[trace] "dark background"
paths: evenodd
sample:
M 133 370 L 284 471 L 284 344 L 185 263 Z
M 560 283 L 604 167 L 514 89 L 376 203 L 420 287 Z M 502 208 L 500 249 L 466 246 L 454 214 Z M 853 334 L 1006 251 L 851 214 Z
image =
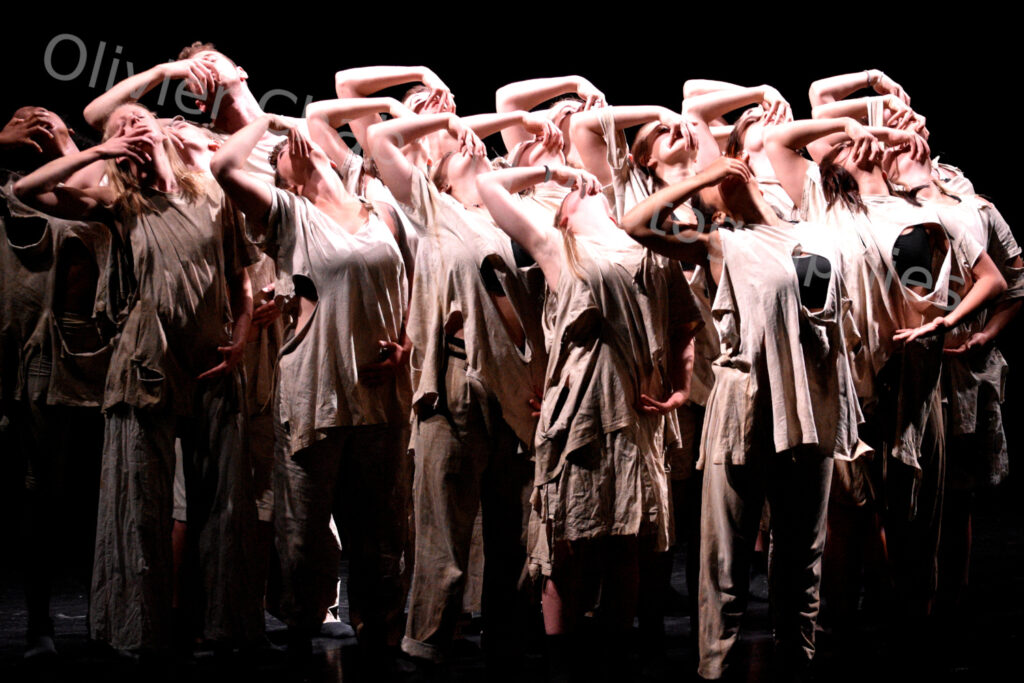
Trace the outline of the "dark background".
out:
M 374 64 L 426 64 L 449 84 L 463 115 L 494 110 L 493 91 L 504 83 L 531 77 L 582 74 L 603 90 L 612 104 L 661 104 L 678 110 L 684 80 L 695 77 L 719 79 L 749 85 L 772 83 L 790 100 L 797 117 L 809 116 L 806 88 L 815 78 L 880 67 L 908 90 L 914 108 L 927 116 L 933 154 L 963 169 L 979 191 L 993 200 L 1023 240 L 1018 143 L 1021 57 L 1017 18 L 970 2 L 954 12 L 923 4 L 906 13 L 889 7 L 861 7 L 846 3 L 806 9 L 773 4 L 658 7 L 644 2 L 607 6 L 594 3 L 480 4 L 465 7 L 436 3 L 428 11 L 407 9 L 400 4 L 375 2 L 370 10 L 344 6 L 279 5 L 274 15 L 262 15 L 257 4 L 239 5 L 223 14 L 212 3 L 179 3 L 160 11 L 134 9 L 76 16 L 52 6 L 21 4 L 19 9 L 38 13 L 32 21 L 3 18 L 0 27 L 3 85 L 0 95 L 0 116 L 4 121 L 22 104 L 42 105 L 60 113 L 71 126 L 88 133 L 81 109 L 106 86 L 114 56 L 121 60 L 114 80 L 125 78 L 127 61 L 137 72 L 177 56 L 179 49 L 195 40 L 210 41 L 248 71 L 251 90 L 258 98 L 275 87 L 295 93 L 298 103 L 276 96 L 266 108 L 279 113 L 299 116 L 305 97 L 333 98 L 333 74 L 337 69 Z M 1004 412 L 1014 472 L 1024 444 L 1024 354 L 1018 351 L 1024 330 L 1017 321 L 999 343 L 1012 367 Z M 76 79 L 62 82 L 48 75 L 43 56 L 51 39 L 68 32 L 85 44 L 86 67 Z M 1020 477 L 1015 472 L 1002 490 L 982 496 L 997 520 L 1017 528 L 1024 519 Z M 65 75 L 73 70 L 80 54 L 74 43 L 65 40 L 54 52 L 52 66 Z M 88 84 L 102 42 L 106 45 L 94 88 Z M 161 112 L 176 114 L 171 94 Z M 487 143 L 502 152 L 497 135 Z M 144 102 L 155 107 L 153 92 Z

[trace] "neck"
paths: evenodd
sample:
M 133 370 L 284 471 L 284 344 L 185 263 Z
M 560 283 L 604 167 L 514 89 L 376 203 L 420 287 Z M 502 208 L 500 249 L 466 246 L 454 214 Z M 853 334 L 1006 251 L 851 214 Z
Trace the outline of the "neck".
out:
M 859 191 L 861 195 L 870 196 L 888 196 L 891 194 L 881 169 L 876 166 L 869 171 L 859 171 L 855 178 L 857 182 Z
M 223 95 L 216 98 L 213 125 L 222 130 L 233 134 L 265 113 L 245 83 L 240 83 L 226 90 Z
M 301 189 L 300 194 L 321 208 L 328 206 L 343 206 L 354 203 L 359 204 L 358 200 L 347 191 L 338 175 L 329 168 L 325 170 L 317 168 Z
M 751 187 L 752 181 L 747 185 L 748 192 L 738 192 L 730 198 L 729 212 L 732 217 L 740 219 L 743 223 L 759 225 L 780 226 L 782 222 L 774 211 L 764 199 L 760 191 L 756 187 Z
M 660 165 L 656 170 L 657 177 L 667 186 L 675 184 L 693 175 L 693 167 L 689 164 L 675 164 L 673 165 Z
M 475 178 L 464 178 L 452 178 L 450 194 L 454 197 L 467 208 L 476 209 L 483 207 L 483 201 L 477 189 Z

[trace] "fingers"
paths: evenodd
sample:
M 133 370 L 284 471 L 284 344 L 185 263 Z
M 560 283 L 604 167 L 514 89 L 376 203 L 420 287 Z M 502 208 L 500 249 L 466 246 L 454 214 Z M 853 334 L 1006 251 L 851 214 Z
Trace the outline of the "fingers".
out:
M 226 374 L 230 369 L 226 361 L 225 361 L 202 373 L 197 377 L 201 380 L 220 376 Z

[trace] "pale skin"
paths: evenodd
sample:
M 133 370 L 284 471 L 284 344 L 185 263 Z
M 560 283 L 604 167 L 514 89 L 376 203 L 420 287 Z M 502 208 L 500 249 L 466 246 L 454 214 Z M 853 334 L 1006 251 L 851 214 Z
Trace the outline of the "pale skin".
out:
M 926 141 L 918 135 L 904 131 L 896 131 L 908 137 L 905 143 L 893 142 L 894 146 L 886 151 L 885 165 L 889 170 L 890 177 L 907 187 L 920 188 L 916 196 L 923 200 L 950 205 L 959 204 L 958 200 L 941 191 L 932 174 L 929 149 Z M 946 354 L 961 355 L 975 349 L 983 348 L 996 339 L 1019 312 L 1024 301 L 1014 299 L 1009 301 L 999 300 L 992 306 L 984 328 L 973 334 L 959 346 L 943 349 Z M 1013 268 L 1024 268 L 1024 262 L 1019 255 L 1005 265 Z
M 121 164 L 130 164 L 132 171 L 145 187 L 164 193 L 179 192 L 177 181 L 172 171 L 165 142 L 166 134 L 155 118 L 145 109 L 131 105 L 116 108 L 107 124 L 108 139 L 96 146 L 52 161 L 16 183 L 13 191 L 20 200 L 45 213 L 72 220 L 94 220 L 113 225 L 115 219 L 111 210 L 116 199 L 109 187 L 76 188 L 61 184 L 77 171 L 96 163 L 112 159 Z M 217 349 L 223 356 L 222 362 L 199 375 L 200 380 L 228 374 L 242 359 L 252 317 L 252 296 L 250 279 L 243 268 L 238 274 L 227 274 L 233 319 L 232 343 Z
M 861 196 L 889 196 L 890 192 L 881 165 L 882 151 L 877 138 L 872 132 L 851 119 L 827 119 L 818 121 L 798 121 L 774 127 L 766 136 L 765 144 L 779 180 L 796 205 L 800 206 L 804 176 L 810 162 L 799 155 L 796 150 L 821 137 L 837 132 L 845 132 L 853 143 L 837 155 L 834 161 L 848 171 L 857 183 Z M 975 284 L 961 299 L 958 305 L 947 315 L 939 316 L 917 328 L 896 330 L 894 341 L 908 342 L 925 335 L 939 334 L 957 325 L 962 319 L 973 314 L 982 306 L 1000 296 L 1006 290 L 1006 283 L 989 256 L 985 252 L 971 268 Z M 875 132 L 894 144 L 905 144 L 897 141 L 903 131 L 875 130 Z M 923 152 L 918 145 L 914 153 L 919 155 Z
M 584 110 L 606 106 L 607 102 L 605 95 L 588 80 L 578 74 L 569 76 L 531 79 L 508 84 L 498 89 L 495 95 L 496 111 L 500 113 L 518 110 L 530 111 L 544 102 L 563 95 L 574 94 L 583 101 L 574 105 L 574 109 Z M 503 142 L 508 150 L 512 150 L 516 145 L 528 141 L 533 134 L 521 127 L 509 127 L 502 131 Z M 557 123 L 560 127 L 565 144 L 563 152 L 567 157 L 571 156 L 569 129 L 570 114 L 566 116 L 559 116 Z M 557 105 L 547 112 L 549 117 L 559 108 Z
M 294 193 L 307 199 L 331 220 L 350 233 L 358 232 L 370 217 L 369 211 L 358 198 L 348 192 L 333 169 L 328 155 L 299 131 L 275 115 L 264 115 L 251 123 L 230 138 L 214 156 L 211 165 L 212 172 L 225 191 L 250 218 L 264 223 L 271 207 L 272 195 L 269 185 L 244 170 L 244 163 L 259 140 L 272 127 L 288 130 L 288 142 L 278 159 L 278 172 Z M 411 342 L 403 331 L 401 342 L 379 339 L 382 360 L 359 368 L 360 381 L 371 386 L 380 385 L 405 366 L 411 351 Z M 376 208 L 398 244 L 406 264 L 407 273 L 411 277 L 412 259 L 400 224 L 385 205 L 377 205 Z M 315 307 L 315 302 L 301 296 L 297 326 L 300 330 L 307 324 Z M 331 109 L 331 105 L 324 105 L 323 110 Z

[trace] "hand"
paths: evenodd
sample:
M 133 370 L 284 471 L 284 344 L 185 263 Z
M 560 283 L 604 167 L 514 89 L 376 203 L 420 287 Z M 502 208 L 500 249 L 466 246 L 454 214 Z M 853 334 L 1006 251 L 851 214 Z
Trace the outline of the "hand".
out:
M 852 158 L 858 165 L 864 162 L 880 162 L 882 158 L 882 149 L 877 139 L 859 123 L 851 120 L 846 127 L 846 132 L 852 143 Z
M 432 91 L 427 95 L 425 107 L 423 111 L 428 111 L 449 112 L 454 113 L 456 108 L 454 98 L 450 89 L 440 77 L 430 69 L 424 67 L 421 83 Z M 434 109 L 430 109 L 433 105 Z
M 94 147 L 101 159 L 114 159 L 118 165 L 129 159 L 142 167 L 152 160 L 151 150 L 154 143 L 152 134 L 144 129 L 125 126 L 107 140 Z
M 313 169 L 313 164 L 311 156 L 312 150 L 312 143 L 296 128 L 293 127 L 288 130 L 288 142 L 287 149 L 293 170 L 299 177 L 306 177 Z
M 920 164 L 928 164 L 930 160 L 930 149 L 924 138 L 914 132 L 908 131 L 900 131 L 905 139 L 899 143 L 902 152 L 910 155 L 911 159 Z
M 553 150 L 558 150 L 562 148 L 563 142 L 562 131 L 549 118 L 541 114 L 527 113 L 523 115 L 522 126 L 527 132 L 535 136 L 535 138 L 541 142 L 545 148 Z
M 381 360 L 364 366 L 359 369 L 359 381 L 369 386 L 378 386 L 383 384 L 395 375 L 406 363 L 408 356 L 406 348 L 396 342 L 380 339 L 379 343 Z
M 940 316 L 916 328 L 909 328 L 897 330 L 893 337 L 894 341 L 910 342 L 918 338 L 944 333 L 949 327 L 944 317 Z
M 14 149 L 22 147 L 30 147 L 40 153 L 44 151 L 35 138 L 43 138 L 54 139 L 54 124 L 51 117 L 56 117 L 53 113 L 43 108 L 33 108 L 27 115 L 13 117 L 0 132 L 0 148 L 7 148 Z
M 910 105 L 910 97 L 901 86 L 883 72 L 879 70 L 873 70 L 869 75 L 869 80 L 873 82 L 872 86 L 875 91 L 881 94 L 890 94 L 896 97 L 907 105 Z
M 984 331 L 974 333 L 960 346 L 943 349 L 945 354 L 956 356 L 962 355 L 975 349 L 980 349 L 987 345 L 992 341 L 992 337 Z
M 241 340 L 240 343 L 217 347 L 217 351 L 222 354 L 223 358 L 222 362 L 199 375 L 198 379 L 202 380 L 221 376 L 229 374 L 241 361 L 244 355 L 245 344 L 245 340 Z
M 607 100 L 604 94 L 586 79 L 581 78 L 576 91 L 577 95 L 584 100 L 584 110 L 588 110 L 594 108 L 599 108 L 607 106 Z
M 551 173 L 551 179 L 561 185 L 570 187 L 573 189 L 580 189 L 581 196 L 592 195 L 599 193 L 601 189 L 601 183 L 594 175 L 584 170 L 568 166 L 554 166 L 550 167 Z
M 527 400 L 531 410 L 531 416 L 535 418 L 539 418 L 541 413 L 542 395 L 541 390 L 535 386 L 532 388 L 534 396 Z
M 647 414 L 658 414 L 665 415 L 675 410 L 684 404 L 688 397 L 687 391 L 678 390 L 671 393 L 665 401 L 658 401 L 645 394 L 641 394 L 639 408 L 640 412 Z
M 290 131 L 296 128 L 295 122 L 287 118 L 274 114 L 264 114 L 268 122 L 268 130 L 276 132 L 281 132 Z
M 449 133 L 456 138 L 460 146 L 460 152 L 464 153 L 470 156 L 486 156 L 486 149 L 483 143 L 473 130 L 467 126 L 458 118 L 452 115 L 448 128 Z
M 788 102 L 781 94 L 778 90 L 770 86 L 765 86 L 765 90 L 762 103 L 765 113 L 763 120 L 765 124 L 782 123 L 792 120 L 792 111 Z
M 736 181 L 747 182 L 752 178 L 752 171 L 744 160 L 722 156 L 714 160 L 703 172 L 708 176 L 708 185 L 716 185 L 730 178 Z
M 275 287 L 274 283 L 260 290 L 259 297 L 266 300 L 254 309 L 252 316 L 252 326 L 261 329 L 268 326 L 282 315 L 282 311 L 273 295 Z
M 216 71 L 212 65 L 199 56 L 168 63 L 164 67 L 165 76 L 172 79 L 186 81 L 186 87 L 191 93 L 205 98 L 208 94 L 215 91 L 217 86 L 217 78 Z

